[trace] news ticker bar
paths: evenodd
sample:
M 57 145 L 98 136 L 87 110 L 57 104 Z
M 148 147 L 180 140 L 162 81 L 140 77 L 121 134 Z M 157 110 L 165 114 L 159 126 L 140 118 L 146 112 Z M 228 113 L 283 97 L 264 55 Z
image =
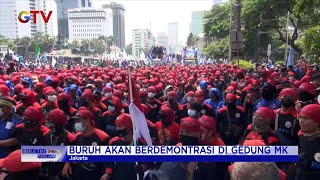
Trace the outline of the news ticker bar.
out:
M 21 152 L 22 154 L 21 158 L 22 162 L 193 162 L 271 162 L 298 162 L 298 146 L 22 146 Z

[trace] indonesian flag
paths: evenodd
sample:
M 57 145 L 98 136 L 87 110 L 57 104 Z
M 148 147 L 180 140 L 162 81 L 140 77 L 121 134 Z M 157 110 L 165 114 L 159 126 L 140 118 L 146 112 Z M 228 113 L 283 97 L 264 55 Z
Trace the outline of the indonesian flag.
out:
M 135 82 L 133 80 L 132 82 L 131 73 L 130 67 L 128 67 L 129 83 L 129 98 L 130 96 L 133 101 L 131 101 L 129 107 L 129 111 L 132 121 L 134 129 L 133 138 L 135 142 L 140 138 L 143 137 L 146 142 L 148 146 L 152 146 L 152 143 L 146 119 L 144 114 L 142 111 L 141 103 L 138 96 L 135 86 Z

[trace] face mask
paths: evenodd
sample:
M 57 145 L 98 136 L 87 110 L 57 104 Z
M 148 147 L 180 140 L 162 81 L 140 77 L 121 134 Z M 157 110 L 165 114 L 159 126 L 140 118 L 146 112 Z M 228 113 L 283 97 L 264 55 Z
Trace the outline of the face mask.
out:
M 68 101 L 64 100 L 60 100 L 59 102 L 58 100 L 58 105 L 59 109 L 63 110 L 64 111 L 68 111 L 70 108 Z
M 81 105 L 85 107 L 86 107 L 90 104 L 84 99 L 81 101 Z
M 155 93 L 150 92 L 149 94 L 148 92 L 148 97 L 151 98 L 153 98 L 155 95 Z
M 105 97 L 108 98 L 110 98 L 112 95 L 112 93 L 105 93 Z
M 293 80 L 294 78 L 295 77 L 291 76 L 290 75 L 289 80 Z
M 194 97 L 189 97 L 188 95 L 187 100 L 189 103 L 194 101 Z
M 48 101 L 53 102 L 56 100 L 57 96 L 55 95 L 50 95 L 52 96 L 48 96 Z
M 286 108 L 293 107 L 295 105 L 294 100 L 293 100 L 290 98 L 282 98 L 281 101 L 281 105 L 285 107 Z
M 75 123 L 75 130 L 79 132 L 83 132 L 85 128 L 82 126 L 82 123 Z
M 196 115 L 196 111 L 191 109 L 187 109 L 189 110 L 187 112 L 190 117 L 192 117 Z
M 55 125 L 54 123 L 50 122 L 45 122 L 45 126 L 50 129 L 53 129 Z
M 58 125 L 54 125 L 54 126 L 51 130 L 55 135 L 59 135 L 63 133 L 64 132 L 64 128 L 62 126 Z
M 108 106 L 108 110 L 111 112 L 114 112 L 115 111 L 115 107 L 113 106 Z
M 39 127 L 39 123 L 29 120 L 24 122 L 24 126 L 28 129 L 33 129 L 37 127 L 38 125 Z
M 3 112 L 1 108 L 0 110 L 0 117 L 2 117 L 4 113 Z
M 122 129 L 124 130 L 117 130 L 119 137 L 124 137 L 129 133 L 127 129 Z
M 198 145 L 199 143 L 198 138 L 184 135 L 180 135 L 181 141 L 182 144 L 185 145 Z
M 233 110 L 237 107 L 236 106 L 235 102 L 231 103 L 227 103 L 227 107 L 229 110 Z
M 41 92 L 40 89 L 35 89 L 34 91 L 38 94 Z
M 273 95 L 271 91 L 269 90 L 262 90 L 261 96 L 266 100 L 268 101 L 272 99 L 273 97 Z

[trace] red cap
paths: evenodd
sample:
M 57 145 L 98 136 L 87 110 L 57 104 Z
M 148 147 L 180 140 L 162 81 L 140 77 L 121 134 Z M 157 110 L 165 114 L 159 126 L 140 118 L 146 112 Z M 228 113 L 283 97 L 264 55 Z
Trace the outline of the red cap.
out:
M 238 85 L 238 82 L 234 81 L 233 80 L 230 84 L 230 86 L 234 87 L 234 89 L 237 89 Z
M 61 100 L 65 100 L 69 101 L 71 98 L 69 97 L 71 96 L 66 93 L 61 93 L 57 96 L 57 100 L 60 101 Z
M 94 100 L 94 96 L 92 92 L 90 91 L 84 91 L 84 92 L 81 96 L 81 98 L 85 99 L 89 99 L 93 101 Z
M 317 86 L 309 82 L 304 82 L 306 83 L 302 83 L 299 87 L 299 90 L 308 92 L 310 94 L 315 95 L 316 90 L 315 92 L 316 87 Z
M 144 98 L 148 97 L 148 92 L 144 89 L 140 89 L 138 92 L 139 99 L 140 98 Z
M 205 97 L 205 93 L 201 90 L 196 90 L 195 92 L 195 96 L 201 97 Z
M 194 97 L 195 93 L 193 91 L 189 91 L 187 94 L 187 96 L 191 96 Z
M 24 118 L 32 120 L 36 122 L 40 122 L 39 123 L 44 121 L 44 117 L 42 112 L 41 112 L 36 108 L 32 106 L 29 106 L 28 109 L 27 107 L 23 113 L 23 116 Z
M 226 95 L 226 101 L 233 101 L 231 102 L 236 101 L 236 99 L 237 99 L 235 94 L 229 93 Z
M 91 124 L 94 125 L 95 123 L 95 118 L 92 112 L 84 108 L 80 108 L 74 117 L 71 118 L 76 119 L 89 119 Z
M 180 129 L 181 131 L 194 132 L 201 132 L 200 125 L 199 121 L 197 119 L 189 117 L 185 117 L 187 118 L 183 118 L 180 123 Z
M 174 120 L 175 116 L 175 115 L 174 111 L 170 108 L 166 106 L 162 106 L 160 110 L 162 112 L 166 115 L 166 120 L 172 122 Z
M 210 130 L 215 132 L 216 130 L 216 119 L 215 119 L 212 117 L 205 115 L 203 115 L 203 116 L 199 118 L 200 125 Z
M 305 116 L 309 118 L 318 123 L 320 123 L 320 105 L 316 104 L 309 104 L 311 105 L 307 105 L 302 108 L 300 112 L 300 115 Z
M 62 110 L 58 109 L 53 109 L 55 110 L 51 110 L 48 114 L 48 119 L 50 119 L 54 124 L 59 125 L 65 125 L 67 121 L 67 117 L 65 113 Z
M 228 86 L 225 91 L 235 91 L 235 88 L 232 86 Z
M 177 91 L 171 91 L 168 93 L 168 97 L 171 97 L 178 98 L 178 96 L 176 92 Z
M 8 155 L 8 156 L 2 159 L 0 159 L 0 168 L 4 168 L 8 171 L 12 173 L 26 171 L 36 169 L 41 167 L 41 163 L 39 162 L 21 162 L 21 150 L 16 150 Z
M 267 119 L 274 120 L 276 115 L 275 115 L 274 111 L 270 108 L 266 107 L 261 107 L 257 109 L 255 113 L 255 114 L 260 116 L 264 119 Z
M 291 88 L 286 88 L 282 90 L 280 91 L 282 92 L 280 92 L 278 97 L 280 98 L 285 96 L 289 96 L 295 99 L 294 100 L 298 99 L 297 98 L 297 91 L 296 93 L 295 89 Z
M 152 86 L 149 86 L 147 89 L 148 92 L 151 92 L 156 93 L 157 92 L 156 87 Z
M 47 95 L 52 93 L 56 93 L 56 91 L 51 87 L 49 87 L 45 89 L 44 94 Z
M 103 92 L 112 92 L 112 88 L 108 86 L 106 86 L 105 88 L 104 86 Z
M 132 121 L 130 115 L 125 113 L 120 114 L 116 119 L 115 124 L 115 125 L 119 126 L 123 126 L 127 128 L 128 129 L 132 129 Z

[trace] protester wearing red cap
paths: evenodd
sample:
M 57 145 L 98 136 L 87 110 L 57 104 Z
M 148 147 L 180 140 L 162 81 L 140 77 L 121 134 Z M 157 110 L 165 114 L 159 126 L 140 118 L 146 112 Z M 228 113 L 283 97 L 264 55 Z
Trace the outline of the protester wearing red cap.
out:
M 199 103 L 200 103 L 202 107 L 200 113 L 199 117 L 201 117 L 203 115 L 212 116 L 210 117 L 215 117 L 214 111 L 211 106 L 203 102 L 205 102 L 205 95 L 204 91 L 200 90 L 196 90 L 195 93 L 194 100 Z
M 300 130 L 299 124 L 296 119 L 297 119 L 297 113 L 295 109 L 295 102 L 297 99 L 297 93 L 294 89 L 288 88 L 284 88 L 280 93 L 278 98 L 281 103 L 281 108 L 277 110 L 275 110 L 276 116 L 276 118 L 274 124 L 274 129 L 282 145 L 297 145 L 298 143 L 298 134 L 299 128 Z
M 107 106 L 101 101 L 102 99 L 102 92 L 100 90 L 96 89 L 93 91 L 94 99 L 95 106 L 101 110 L 101 112 L 103 112 L 107 110 Z
M 112 100 L 110 100 L 108 108 L 108 111 L 106 111 L 102 114 L 102 118 L 100 122 L 99 120 L 97 123 L 97 128 L 104 131 L 112 138 L 116 136 L 117 136 L 116 128 L 115 123 L 116 118 L 123 113 L 123 105 L 121 101 L 118 97 L 112 97 Z
M 50 87 L 46 89 L 44 93 L 46 97 L 46 101 L 41 105 L 41 109 L 45 116 L 46 118 L 48 114 L 51 110 L 58 108 L 58 105 L 56 100 L 57 98 L 57 94 L 55 90 L 52 88 Z
M 16 125 L 17 125 L 22 121 L 18 117 L 14 115 L 14 100 L 12 100 L 9 98 L 5 97 L 1 97 L 0 100 L 0 148 L 0 158 L 4 158 L 5 157 L 9 154 L 11 150 L 10 147 L 7 147 L 8 143 L 5 141 L 11 138 L 13 138 L 13 133 L 15 129 Z
M 68 131 L 73 132 L 74 132 L 74 123 L 72 118 L 76 113 L 77 110 L 75 108 L 71 107 L 72 102 L 70 96 L 68 94 L 64 93 L 60 93 L 57 98 L 57 100 L 58 108 L 62 110 L 66 115 L 67 117 L 67 121 L 65 127 Z
M 175 113 L 175 122 L 179 124 L 182 118 L 186 117 L 185 111 L 182 105 L 180 105 L 177 101 L 178 96 L 177 95 L 176 91 L 170 91 L 167 95 L 168 101 L 167 101 L 163 103 L 163 106 L 171 108 Z
M 80 108 L 76 115 L 73 117 L 75 120 L 75 129 L 78 133 L 76 135 L 75 139 L 74 144 L 79 146 L 83 145 L 90 146 L 99 146 L 108 145 L 110 139 L 109 135 L 104 132 L 100 130 L 95 128 L 95 118 L 92 112 L 84 108 Z M 89 162 L 85 163 L 80 163 L 76 164 L 75 172 L 72 172 L 70 163 L 65 163 L 62 173 L 64 176 L 68 176 L 72 174 L 74 178 L 79 180 L 82 179 L 99 179 L 104 173 L 104 168 L 105 168 L 103 163 L 92 163 Z
M 180 128 L 180 139 L 181 145 L 200 145 L 201 131 L 200 124 L 198 120 L 194 118 L 190 117 L 187 117 L 182 120 L 181 119 Z
M 111 104 L 109 104 L 109 100 L 111 100 L 112 96 L 113 89 L 111 87 L 107 86 L 103 89 L 103 92 L 104 96 L 101 100 L 101 102 L 103 102 L 107 107 Z
M 109 145 L 116 146 L 128 146 L 133 145 L 133 132 L 132 121 L 130 115 L 124 113 L 120 115 L 116 119 L 115 123 L 118 136 L 115 137 L 110 140 Z M 122 163 L 118 163 L 112 164 L 112 166 L 107 167 L 105 176 L 115 179 L 132 179 L 136 178 L 136 174 L 138 173 L 141 178 L 143 177 L 143 173 L 147 168 L 145 164 L 125 163 L 126 162 Z M 141 145 L 146 144 L 139 139 L 138 140 L 138 144 Z
M 299 101 L 301 101 L 307 104 L 310 104 L 315 103 L 316 91 L 316 85 L 313 84 L 309 82 L 304 82 L 306 83 L 303 83 L 299 86 L 298 91 L 298 97 Z
M 15 180 L 22 179 L 38 179 L 40 170 L 41 164 L 40 162 L 21 162 L 21 150 L 16 150 L 8 155 L 8 156 L 2 159 L 0 159 L 0 178 L 1 180 L 8 179 L 8 180 L 13 179 L 17 179 Z
M 246 140 L 263 140 L 266 145 L 279 145 L 280 143 L 278 138 L 272 130 L 270 126 L 272 121 L 276 118 L 273 110 L 267 107 L 260 107 L 255 113 L 253 117 L 253 123 L 249 125 L 244 133 L 243 138 L 240 144 L 242 144 Z
M 99 124 L 97 123 L 103 120 L 101 120 L 102 116 L 102 113 L 100 109 L 96 107 L 94 101 L 95 103 L 94 96 L 91 90 L 85 90 L 83 94 L 81 96 L 81 106 L 85 107 L 88 110 L 92 112 L 95 118 L 96 124 Z
M 223 146 L 224 144 L 224 143 L 217 132 L 216 129 L 217 120 L 216 119 L 209 116 L 203 115 L 205 116 L 200 117 L 199 120 L 201 127 L 201 144 L 204 145 L 219 146 Z
M 36 108 L 40 110 L 41 108 L 41 106 L 37 103 L 35 99 L 35 95 L 34 92 L 28 89 L 23 89 L 20 94 L 20 96 L 21 102 L 18 102 L 16 107 L 16 111 L 18 115 L 22 116 L 25 109 L 30 106 L 34 106 Z
M 160 110 L 160 109 L 162 105 L 162 103 L 157 99 L 154 97 L 157 95 L 157 91 L 155 87 L 154 86 L 150 86 L 147 88 L 148 96 L 147 101 L 146 103 L 154 107 L 153 108 L 149 113 L 148 112 L 147 119 L 148 119 L 152 121 L 154 123 L 158 122 L 157 121 L 157 115 Z
M 15 133 L 15 138 L 11 139 L 12 143 L 11 145 L 18 143 L 22 145 L 32 145 L 34 146 L 39 145 L 43 145 L 44 143 L 44 136 L 42 136 L 50 130 L 42 124 L 44 123 L 45 119 L 43 113 L 36 108 L 32 106 L 29 106 L 23 113 L 23 123 L 16 126 Z
M 44 134 L 44 145 L 49 146 L 65 146 L 72 145 L 72 144 L 75 140 L 75 136 L 67 130 L 65 129 L 64 128 L 67 122 L 67 117 L 63 111 L 59 109 L 54 109 L 48 113 L 48 117 L 46 123 L 45 121 L 46 126 L 51 130 Z M 46 170 L 47 174 L 47 178 L 63 178 L 60 174 L 64 166 L 64 163 L 44 163 L 44 166 Z
M 162 106 L 159 112 L 158 117 L 158 122 L 155 123 L 155 126 L 157 130 L 158 134 L 159 141 L 159 145 L 174 145 L 178 143 L 179 141 L 179 125 L 175 122 L 174 121 L 174 116 L 175 116 L 174 112 L 171 108 L 164 106 Z
M 244 131 L 247 124 L 247 119 L 245 115 L 245 111 L 244 108 L 236 105 L 236 95 L 230 93 L 226 95 L 225 101 L 227 105 L 219 109 L 217 113 L 218 127 L 218 131 L 220 134 L 222 139 L 226 145 L 234 145 L 238 144 L 238 142 Z
M 320 105 L 316 104 L 311 104 L 303 107 L 299 115 L 299 123 L 301 127 L 301 131 L 299 134 L 299 159 L 301 159 L 298 164 L 297 178 L 302 179 L 319 179 L 320 177 L 320 138 Z

